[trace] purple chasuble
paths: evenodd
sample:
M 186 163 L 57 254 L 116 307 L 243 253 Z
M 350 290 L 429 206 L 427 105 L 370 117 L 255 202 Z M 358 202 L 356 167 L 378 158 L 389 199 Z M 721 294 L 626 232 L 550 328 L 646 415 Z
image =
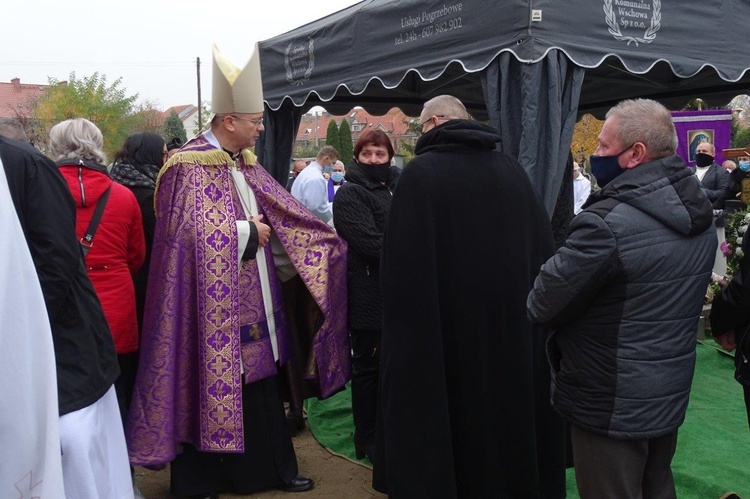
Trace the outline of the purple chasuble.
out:
M 256 259 L 244 261 L 238 269 L 239 249 L 236 220 L 247 220 L 229 170 L 234 164 L 230 156 L 200 136 L 187 143 L 162 170 L 156 191 L 156 221 L 144 318 L 140 361 L 126 433 L 131 464 L 151 465 L 169 462 L 181 451 L 181 443 L 188 443 L 205 452 L 244 452 L 241 384 L 275 375 L 278 367 L 273 355 Z M 253 154 L 245 150 L 237 163 L 255 196 L 265 222 L 272 227 L 325 319 L 314 338 L 312 348 L 315 360 L 305 376 L 318 382 L 324 398 L 343 388 L 350 377 L 350 347 L 347 328 L 346 266 L 346 243 L 286 191 L 256 161 Z M 289 346 L 281 292 L 270 247 L 265 247 L 279 350 L 279 366 L 289 358 Z

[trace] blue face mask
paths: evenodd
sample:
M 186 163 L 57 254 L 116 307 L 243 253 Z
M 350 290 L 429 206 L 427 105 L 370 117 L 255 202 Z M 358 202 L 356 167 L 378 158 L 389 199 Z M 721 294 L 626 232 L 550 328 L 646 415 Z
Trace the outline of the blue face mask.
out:
M 633 146 L 631 145 L 615 155 L 603 156 L 591 155 L 589 159 L 592 173 L 595 177 L 599 186 L 604 187 L 625 171 L 619 164 L 619 157 L 625 152 Z
M 738 165 L 740 170 L 746 172 L 750 171 L 750 161 L 739 161 Z
M 328 173 L 330 174 L 333 170 L 333 166 L 331 165 L 329 166 L 327 166 L 323 167 L 323 173 Z
M 341 172 L 333 172 L 331 175 L 331 179 L 333 182 L 340 183 L 344 178 L 344 174 Z

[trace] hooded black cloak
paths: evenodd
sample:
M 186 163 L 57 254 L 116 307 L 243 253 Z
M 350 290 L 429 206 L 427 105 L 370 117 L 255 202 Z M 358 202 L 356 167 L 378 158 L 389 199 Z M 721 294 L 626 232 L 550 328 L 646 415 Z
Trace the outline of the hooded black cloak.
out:
M 469 120 L 451 120 L 420 137 L 415 150 L 417 156 L 404 169 L 396 189 L 384 237 L 381 266 L 384 318 L 382 338 L 379 413 L 374 469 L 374 487 L 394 498 L 565 497 L 564 443 L 562 422 L 552 411 L 549 401 L 549 370 L 544 351 L 544 332 L 527 321 L 526 298 L 541 265 L 555 252 L 550 224 L 545 210 L 518 161 L 493 149 L 501 136 L 490 127 Z

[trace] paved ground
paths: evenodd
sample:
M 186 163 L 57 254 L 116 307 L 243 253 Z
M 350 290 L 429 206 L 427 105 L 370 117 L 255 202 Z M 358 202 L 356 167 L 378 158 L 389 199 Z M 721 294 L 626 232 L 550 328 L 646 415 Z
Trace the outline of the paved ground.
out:
M 373 490 L 371 484 L 371 470 L 348 460 L 332 455 L 320 445 L 307 428 L 293 439 L 298 460 L 300 474 L 315 479 L 315 487 L 306 493 L 292 494 L 276 490 L 249 495 L 240 495 L 222 494 L 221 499 L 287 497 L 296 497 L 300 499 L 319 498 L 342 498 L 363 499 L 376 498 L 380 499 L 388 497 Z M 147 499 L 168 499 L 172 497 L 169 493 L 169 469 L 156 472 L 136 467 L 136 480 L 141 491 Z

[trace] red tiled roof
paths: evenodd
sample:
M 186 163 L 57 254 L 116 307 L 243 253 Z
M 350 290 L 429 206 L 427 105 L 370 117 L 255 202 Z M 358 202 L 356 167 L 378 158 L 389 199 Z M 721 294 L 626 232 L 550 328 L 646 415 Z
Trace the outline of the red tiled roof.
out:
M 29 115 L 31 103 L 40 96 L 49 85 L 31 84 L 21 84 L 19 79 L 15 79 L 10 82 L 0 82 L 0 118 L 16 118 L 20 115 L 25 117 Z
M 382 116 L 373 116 L 363 109 L 359 108 L 352 110 L 349 114 L 341 116 L 335 116 L 325 113 L 316 116 L 308 114 L 303 115 L 298 129 L 297 140 L 325 140 L 329 123 L 333 119 L 339 124 L 343 119 L 347 119 L 352 129 L 352 138 L 356 141 L 360 134 L 367 130 L 381 128 L 390 136 L 394 138 L 401 137 L 408 134 L 408 117 L 399 108 L 393 108 Z M 361 131 L 355 131 L 355 125 L 361 125 Z

